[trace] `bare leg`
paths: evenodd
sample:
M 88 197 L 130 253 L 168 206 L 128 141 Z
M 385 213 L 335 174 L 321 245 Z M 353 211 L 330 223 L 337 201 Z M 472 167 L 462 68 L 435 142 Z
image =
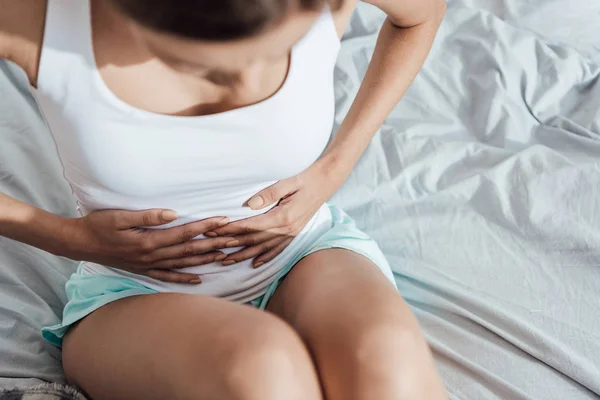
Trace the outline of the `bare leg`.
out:
M 420 331 L 416 320 L 397 291 L 369 260 L 357 254 L 344 250 L 324 250 L 304 258 L 292 271 L 284 281 L 270 302 L 268 309 L 290 323 L 300 334 L 307 344 L 315 360 L 324 390 L 324 396 L 329 400 L 378 400 L 421 399 L 436 400 L 447 399 L 444 389 L 437 374 L 430 351 Z
M 65 371 L 70 382 L 80 387 L 94 400 L 111 399 L 185 399 L 278 400 L 282 399 L 317 400 L 322 398 L 317 377 L 310 356 L 298 335 L 285 323 L 272 315 L 244 306 L 209 297 L 178 294 L 155 294 L 126 298 L 107 305 L 88 316 L 70 331 L 64 341 L 63 360 Z

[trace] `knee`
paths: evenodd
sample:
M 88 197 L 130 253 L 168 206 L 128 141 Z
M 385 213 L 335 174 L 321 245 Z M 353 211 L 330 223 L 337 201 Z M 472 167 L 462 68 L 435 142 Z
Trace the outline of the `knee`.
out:
M 320 389 L 316 372 L 309 353 L 298 335 L 286 324 L 273 318 L 273 320 L 259 326 L 254 326 L 233 341 L 219 368 L 223 398 L 241 400 L 278 400 L 283 399 L 296 400 L 316 400 L 321 399 Z
M 429 387 L 437 386 L 437 377 L 430 350 L 417 324 L 399 324 L 392 321 L 383 321 L 378 323 L 374 323 L 364 329 L 356 336 L 352 363 L 355 367 L 354 374 L 362 378 L 356 380 L 355 393 L 361 393 L 366 391 L 370 394 L 373 390 L 373 382 L 378 382 L 379 389 L 387 393 L 394 393 L 399 398 L 424 398 L 421 394 Z M 443 398 L 432 396 L 427 398 Z
M 362 329 L 357 334 L 353 348 L 354 348 L 355 365 L 361 367 L 378 368 L 384 371 L 389 371 L 398 370 L 404 360 L 411 358 L 424 350 L 425 344 L 425 340 L 417 327 L 394 323 L 393 321 L 382 321 L 370 324 Z

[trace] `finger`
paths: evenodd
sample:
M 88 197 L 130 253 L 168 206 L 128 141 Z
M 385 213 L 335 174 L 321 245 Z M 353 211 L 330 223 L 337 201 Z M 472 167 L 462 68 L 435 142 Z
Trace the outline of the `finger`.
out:
M 225 217 L 214 217 L 162 230 L 152 230 L 148 232 L 149 241 L 151 242 L 155 248 L 170 246 L 190 241 L 200 235 L 225 225 L 229 222 L 229 219 Z
M 296 180 L 293 178 L 289 178 L 278 182 L 261 191 L 248 200 L 247 204 L 251 209 L 256 210 L 261 209 L 277 202 L 283 198 L 289 195 L 297 190 L 296 185 Z
M 166 209 L 148 209 L 150 210 L 136 211 L 131 211 L 119 210 L 116 215 L 116 224 L 118 228 L 122 230 L 139 227 L 150 226 L 160 226 L 171 222 L 177 219 L 177 215 L 175 211 Z
M 228 243 L 234 240 L 233 238 L 225 236 L 223 237 L 211 238 L 191 240 L 181 244 L 160 248 L 149 255 L 151 260 L 157 261 L 184 258 L 196 256 L 216 251 L 227 247 Z M 229 247 L 237 247 L 229 245 Z
M 208 264 L 225 259 L 226 258 L 226 254 L 219 252 L 210 253 L 194 256 L 181 258 L 169 259 L 161 260 L 151 264 L 149 268 L 156 269 L 178 269 Z
M 229 242 L 224 246 L 228 248 L 235 247 L 250 247 L 255 246 L 274 238 L 281 235 L 275 232 L 269 231 L 265 231 L 263 232 L 259 232 L 236 236 L 229 236 Z
M 277 237 L 268 241 L 252 247 L 249 247 L 229 255 L 223 260 L 222 265 L 227 266 L 232 265 L 241 261 L 253 258 L 258 256 L 271 250 L 287 239 L 285 236 L 277 236 Z
M 149 270 L 144 272 L 143 274 L 152 278 L 165 282 L 173 283 L 192 284 L 198 284 L 203 283 L 201 279 L 198 275 L 186 273 L 181 273 L 157 269 L 155 270 Z
M 206 233 L 206 235 L 211 237 L 215 236 L 238 235 L 243 235 L 253 233 L 271 231 L 281 226 L 278 207 L 275 207 L 264 214 L 236 221 L 214 230 Z
M 257 268 L 270 261 L 271 261 L 285 249 L 291 243 L 293 239 L 292 237 L 288 237 L 288 238 L 277 246 L 260 256 L 255 259 L 253 263 L 253 268 Z

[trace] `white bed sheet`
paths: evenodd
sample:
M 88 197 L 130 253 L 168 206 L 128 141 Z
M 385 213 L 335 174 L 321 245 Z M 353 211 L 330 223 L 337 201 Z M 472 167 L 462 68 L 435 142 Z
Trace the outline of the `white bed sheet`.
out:
M 400 102 L 335 200 L 347 210 L 381 243 L 397 274 L 400 289 L 417 314 L 434 349 L 443 376 L 453 399 L 587 399 L 600 398 L 600 99 L 597 28 L 600 24 L 600 4 L 589 1 L 450 1 L 448 12 L 431 56 L 404 99 Z M 374 29 L 383 16 L 366 6 L 356 15 L 343 47 L 338 66 L 339 122 L 358 86 L 374 44 Z

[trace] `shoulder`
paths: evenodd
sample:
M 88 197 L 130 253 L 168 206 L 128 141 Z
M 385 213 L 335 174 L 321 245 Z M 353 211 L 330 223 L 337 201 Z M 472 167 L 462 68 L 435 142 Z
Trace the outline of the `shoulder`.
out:
M 44 32 L 44 25 L 46 13 L 47 1 L 45 0 L 26 1 L 20 0 L 0 0 L 0 45 L 0 58 L 5 58 L 15 63 L 25 70 L 31 84 L 35 85 L 37 78 L 37 74 Z
M 331 5 L 336 5 L 332 13 L 338 36 L 341 39 L 342 36 L 350 19 L 352 13 L 359 1 L 357 0 L 334 0 Z M 339 3 L 342 6 L 337 6 Z

